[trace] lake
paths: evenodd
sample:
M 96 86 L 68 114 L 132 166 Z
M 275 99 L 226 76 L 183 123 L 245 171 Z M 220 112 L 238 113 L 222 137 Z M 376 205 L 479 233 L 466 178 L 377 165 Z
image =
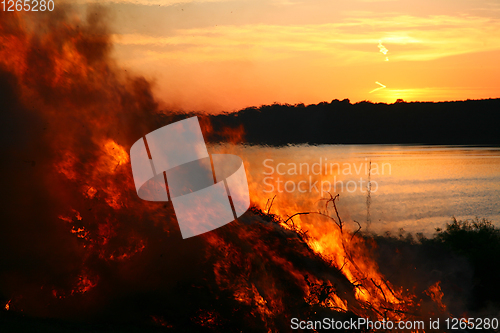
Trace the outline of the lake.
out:
M 325 202 L 321 198 L 329 197 L 329 193 L 340 195 L 337 205 L 341 218 L 347 221 L 358 221 L 365 231 L 398 233 L 401 228 L 408 232 L 432 235 L 437 227 L 442 227 L 454 217 L 461 219 L 485 218 L 500 226 L 500 147 L 370 145 L 323 145 L 315 146 L 303 145 L 280 147 L 233 145 L 224 144 L 209 147 L 211 153 L 231 153 L 240 156 L 245 163 L 252 203 L 264 209 L 275 196 L 271 212 L 287 217 L 297 212 L 325 210 Z

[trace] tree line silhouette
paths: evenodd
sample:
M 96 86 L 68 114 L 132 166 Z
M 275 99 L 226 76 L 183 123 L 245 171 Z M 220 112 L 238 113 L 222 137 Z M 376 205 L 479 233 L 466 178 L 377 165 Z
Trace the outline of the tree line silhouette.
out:
M 216 135 L 225 129 L 242 127 L 245 132 L 244 136 L 246 143 L 253 144 L 281 145 L 306 143 L 313 144 L 443 144 L 472 145 L 500 145 L 500 99 L 471 100 L 448 102 L 405 102 L 399 99 L 395 104 L 375 103 L 365 101 L 353 104 L 347 99 L 337 100 L 309 105 L 274 104 L 246 108 L 237 112 L 202 117 L 202 121 L 210 121 L 214 133 L 208 137 L 208 141 L 224 141 L 224 137 Z

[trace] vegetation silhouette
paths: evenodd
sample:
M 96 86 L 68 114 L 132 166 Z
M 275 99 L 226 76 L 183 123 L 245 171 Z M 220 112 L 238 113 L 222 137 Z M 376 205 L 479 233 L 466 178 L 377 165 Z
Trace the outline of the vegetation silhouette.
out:
M 433 237 L 428 238 L 420 234 L 413 235 L 401 229 L 398 235 L 393 235 L 388 232 L 384 235 L 364 235 L 368 239 L 374 239 L 376 245 L 374 249 L 378 254 L 378 263 L 382 272 L 391 276 L 391 281 L 400 285 L 417 282 L 417 289 L 420 282 L 429 285 L 429 281 L 440 281 L 445 297 L 449 298 L 446 303 L 452 307 L 451 312 L 459 313 L 465 311 L 484 316 L 495 314 L 500 307 L 500 287 L 498 283 L 498 277 L 500 273 L 500 229 L 486 219 L 464 220 L 458 220 L 452 217 L 452 222 L 446 224 L 445 228 L 437 228 Z
M 375 103 L 364 101 L 352 105 L 348 99 L 309 105 L 273 104 L 247 108 L 234 113 L 226 113 L 207 117 L 215 133 L 220 132 L 224 129 L 242 127 L 245 132 L 245 143 L 252 144 L 281 145 L 306 143 L 311 144 L 408 144 L 469 145 L 500 145 L 500 132 L 497 127 L 500 122 L 500 99 L 471 100 L 450 102 L 405 102 L 399 99 L 395 104 Z M 211 141 L 225 141 L 215 136 L 210 138 Z

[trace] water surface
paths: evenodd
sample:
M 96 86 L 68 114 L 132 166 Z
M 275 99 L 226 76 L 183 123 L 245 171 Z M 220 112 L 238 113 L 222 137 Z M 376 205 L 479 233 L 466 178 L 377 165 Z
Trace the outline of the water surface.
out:
M 241 156 L 245 162 L 253 202 L 264 208 L 267 201 L 277 195 L 271 211 L 290 215 L 299 211 L 318 211 L 325 203 L 319 199 L 329 196 L 328 192 L 340 195 L 339 210 L 343 218 L 360 222 L 364 228 L 379 233 L 389 231 L 396 233 L 402 228 L 406 231 L 414 233 L 420 232 L 431 236 L 437 227 L 443 227 L 453 216 L 459 219 L 487 218 L 500 227 L 500 147 L 436 146 L 366 145 L 338 145 L 271 147 L 259 146 L 223 145 L 211 147 L 212 152 L 230 152 Z M 371 181 L 371 190 L 368 194 L 368 175 Z

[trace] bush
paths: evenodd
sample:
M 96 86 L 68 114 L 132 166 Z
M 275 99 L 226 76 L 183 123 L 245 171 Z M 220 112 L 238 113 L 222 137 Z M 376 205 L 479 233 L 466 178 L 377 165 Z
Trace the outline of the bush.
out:
M 470 305 L 472 309 L 476 309 L 485 307 L 489 305 L 500 305 L 500 287 L 499 283 L 500 269 L 500 229 L 496 228 L 491 222 L 485 219 L 480 220 L 477 218 L 473 220 L 458 221 L 454 218 L 452 224 L 447 224 L 445 229 L 436 229 L 437 233 L 433 239 L 424 241 L 441 244 L 458 254 L 467 257 L 474 268 L 473 291 Z

